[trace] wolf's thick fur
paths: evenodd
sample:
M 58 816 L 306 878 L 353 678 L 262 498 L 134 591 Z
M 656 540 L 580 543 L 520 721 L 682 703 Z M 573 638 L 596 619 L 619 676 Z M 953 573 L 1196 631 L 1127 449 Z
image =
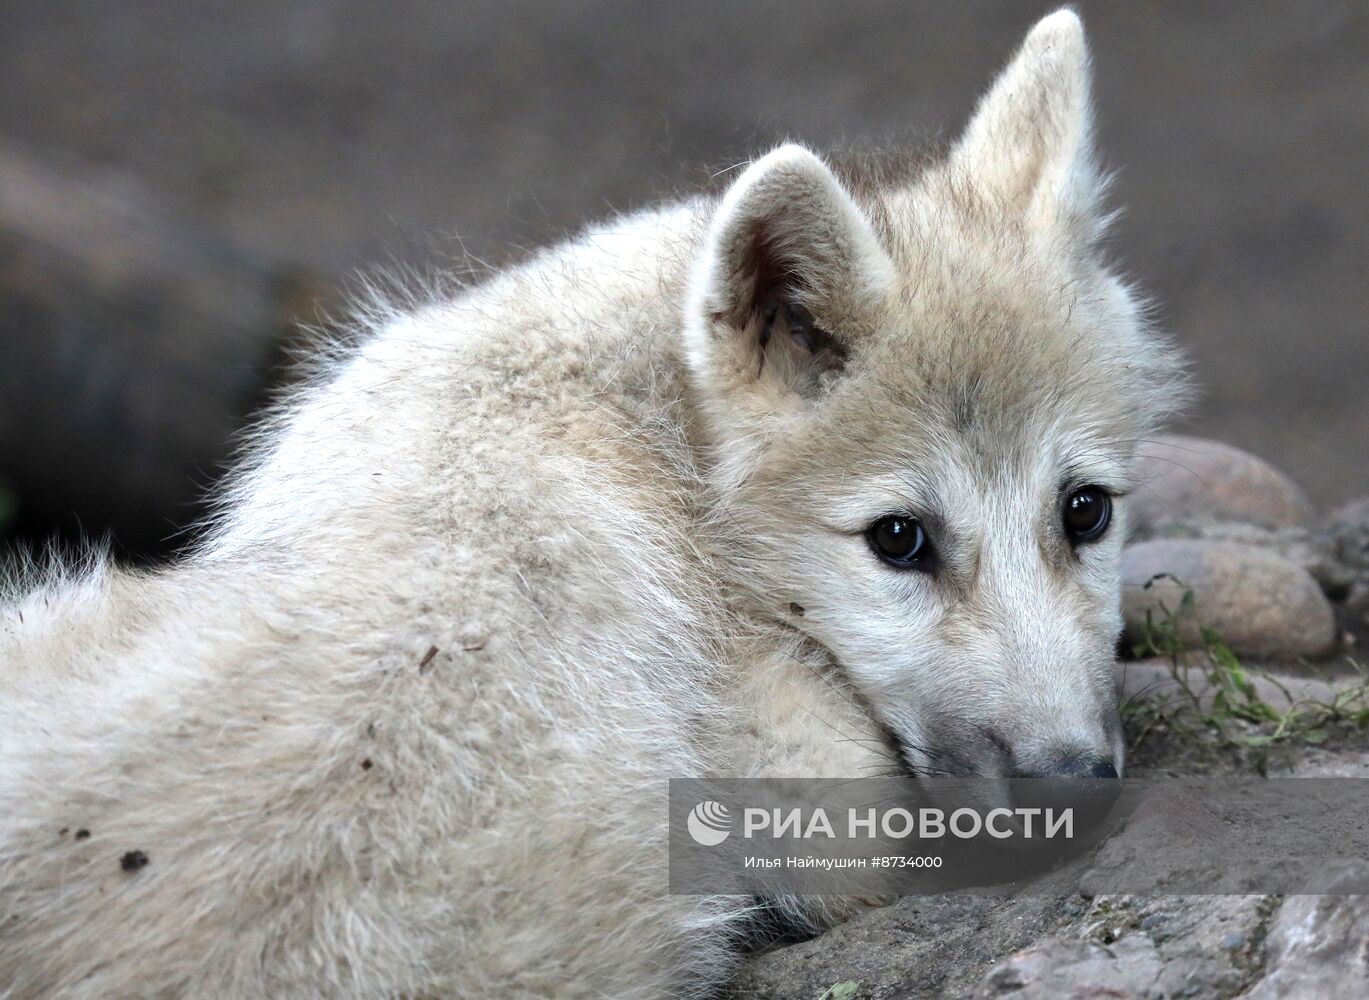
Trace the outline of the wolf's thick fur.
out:
M 1090 157 L 1086 54 L 1079 20 L 1066 10 L 1039 23 L 948 156 L 915 170 L 843 172 L 793 144 L 758 159 L 725 192 L 605 224 L 447 301 L 380 317 L 370 337 L 270 421 L 197 554 L 155 574 L 94 567 L 17 595 L 3 610 L 0 676 L 0 994 L 7 996 L 660 996 L 706 989 L 727 974 L 742 904 L 664 894 L 664 778 L 700 774 L 857 775 L 892 768 L 1034 774 L 1076 750 L 1121 762 L 1111 663 L 1118 622 L 1118 558 L 1133 445 L 1175 403 L 1178 365 L 1098 255 L 1100 182 Z M 936 572 L 897 572 L 874 557 L 863 532 L 894 511 L 920 518 L 936 550 Z M 1113 530 L 1076 552 L 1061 536 L 1062 490 L 1093 483 L 1118 496 Z

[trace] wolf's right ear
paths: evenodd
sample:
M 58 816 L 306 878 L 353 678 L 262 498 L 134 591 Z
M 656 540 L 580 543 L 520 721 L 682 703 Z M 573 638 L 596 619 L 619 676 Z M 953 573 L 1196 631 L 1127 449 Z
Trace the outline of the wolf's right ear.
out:
M 893 282 L 893 267 L 863 213 L 821 158 L 796 144 L 783 145 L 750 165 L 729 189 L 717 210 L 693 274 L 687 321 L 690 362 L 696 376 L 717 394 L 746 389 L 757 402 L 775 404 L 779 395 L 809 395 L 820 390 L 826 376 L 843 365 L 849 345 L 842 339 L 850 325 L 844 322 L 884 295 Z

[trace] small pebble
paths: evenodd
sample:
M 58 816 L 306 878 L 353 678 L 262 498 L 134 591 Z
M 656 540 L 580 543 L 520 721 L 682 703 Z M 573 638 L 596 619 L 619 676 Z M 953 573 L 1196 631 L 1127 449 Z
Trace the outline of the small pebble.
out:
M 1240 932 L 1231 932 L 1224 935 L 1219 942 L 1219 946 L 1222 950 L 1229 951 L 1234 951 L 1243 947 L 1247 938 Z

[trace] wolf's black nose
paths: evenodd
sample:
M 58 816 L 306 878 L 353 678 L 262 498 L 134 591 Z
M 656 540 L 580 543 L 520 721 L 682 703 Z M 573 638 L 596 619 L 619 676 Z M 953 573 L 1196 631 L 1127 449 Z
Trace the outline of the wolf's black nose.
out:
M 1092 752 L 1062 754 L 1053 765 L 1045 769 L 1036 776 L 1045 777 L 1077 777 L 1101 779 L 1114 779 L 1119 776 L 1111 759 Z
M 1118 774 L 1112 760 L 1096 760 L 1092 764 L 1084 773 L 1089 777 L 1101 779 L 1114 779 L 1118 777 Z

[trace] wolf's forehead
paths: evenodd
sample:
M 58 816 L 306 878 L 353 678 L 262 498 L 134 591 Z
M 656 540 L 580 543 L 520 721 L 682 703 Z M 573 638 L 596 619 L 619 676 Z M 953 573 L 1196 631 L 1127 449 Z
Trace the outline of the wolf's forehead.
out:
M 820 478 L 845 477 L 867 481 L 920 481 L 919 494 L 944 496 L 991 481 L 1045 488 L 1072 478 L 1103 479 L 1123 487 L 1129 474 L 1129 457 L 1138 432 L 1137 404 L 1115 359 L 1063 363 L 1046 361 L 1029 351 L 1022 356 L 1000 344 L 998 349 L 925 349 L 887 353 L 842 387 L 808 426 L 805 467 Z
M 964 327 L 945 329 L 911 329 L 869 346 L 865 385 L 849 387 L 862 393 L 866 405 L 893 422 L 911 422 L 939 435 L 986 437 L 1012 442 L 1036 439 L 1053 428 L 1084 424 L 1102 433 L 1127 434 L 1136 405 L 1124 353 L 1118 345 L 1091 340 L 1089 330 L 1044 328 L 1032 325 L 998 325 L 985 320 L 977 326 L 972 318 Z
M 1017 246 L 977 255 L 943 247 L 928 250 L 923 258 L 899 260 L 902 282 L 868 324 L 872 334 L 858 347 L 858 364 L 870 375 L 870 383 L 860 391 L 880 397 L 888 406 L 930 414 L 955 431 L 991 427 L 1006 433 L 1038 420 L 1055 421 L 1071 412 L 1096 422 L 1123 424 L 1141 401 L 1134 397 L 1129 359 L 1137 339 L 1133 316 L 1120 308 L 1105 273 L 1083 262 L 1053 258 L 1043 249 L 1005 238 Z
M 931 476 L 983 480 L 987 475 L 1019 479 L 1038 473 L 1052 479 L 1099 470 L 1104 471 L 1125 463 L 1137 433 L 1133 417 L 1117 386 L 1110 389 L 1068 379 L 1051 382 L 1033 372 L 1014 383 L 1001 377 L 944 369 L 919 379 L 876 376 L 837 400 L 808 427 L 810 469 L 832 469 L 854 475 L 902 474 L 909 469 L 925 470 Z

